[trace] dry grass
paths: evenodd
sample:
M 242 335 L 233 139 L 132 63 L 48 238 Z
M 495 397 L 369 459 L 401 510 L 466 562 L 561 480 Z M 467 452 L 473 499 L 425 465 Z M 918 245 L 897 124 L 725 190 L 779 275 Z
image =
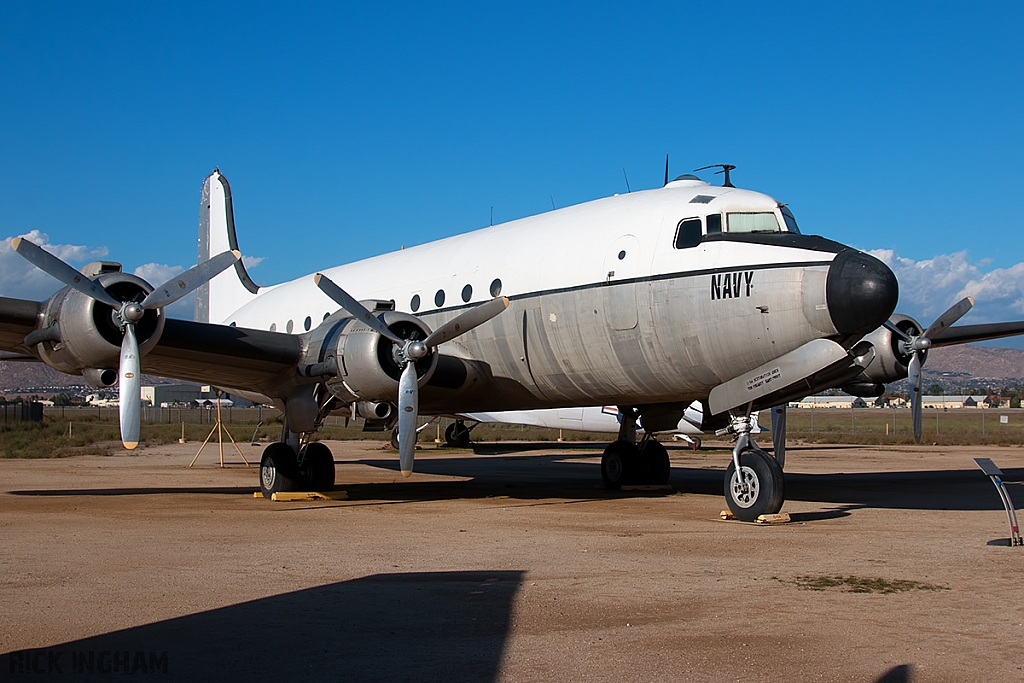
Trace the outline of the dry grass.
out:
M 806 590 L 822 591 L 832 589 L 854 593 L 878 593 L 887 594 L 917 590 L 936 591 L 950 589 L 943 586 L 910 580 L 890 580 L 882 578 L 870 578 L 836 575 L 822 575 L 820 576 L 797 576 L 794 580 L 786 581 L 773 577 L 780 582 L 795 585 L 799 588 Z

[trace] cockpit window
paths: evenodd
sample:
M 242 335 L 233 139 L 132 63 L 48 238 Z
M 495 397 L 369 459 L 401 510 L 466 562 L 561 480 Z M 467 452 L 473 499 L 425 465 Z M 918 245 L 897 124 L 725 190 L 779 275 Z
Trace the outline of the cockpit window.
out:
M 722 218 L 721 214 L 708 214 L 706 217 L 707 234 L 709 235 L 722 232 Z
M 675 248 L 680 249 L 696 246 L 700 243 L 702 235 L 701 222 L 699 218 L 683 219 L 678 225 L 675 243 Z
M 781 212 L 787 227 L 787 230 L 792 233 L 801 234 L 795 218 L 791 211 L 785 206 L 781 206 Z
M 727 233 L 767 233 L 782 232 L 781 228 L 774 212 L 740 212 L 727 214 Z

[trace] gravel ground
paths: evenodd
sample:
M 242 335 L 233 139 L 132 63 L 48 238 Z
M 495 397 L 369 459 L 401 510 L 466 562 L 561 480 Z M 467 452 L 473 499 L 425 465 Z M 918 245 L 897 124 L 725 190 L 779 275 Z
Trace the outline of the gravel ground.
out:
M 185 468 L 197 444 L 150 447 L 135 455 L 0 461 L 0 673 L 3 680 L 247 680 L 268 674 L 281 680 L 482 681 L 961 681 L 1024 680 L 1024 591 L 1021 587 L 1024 548 L 1007 548 L 1008 525 L 995 490 L 971 459 L 990 456 L 1013 479 L 1024 480 L 1024 448 L 794 446 L 787 453 L 787 525 L 766 527 L 720 520 L 725 450 L 672 448 L 672 491 L 609 492 L 600 488 L 599 451 L 593 444 L 482 444 L 474 452 L 421 449 L 415 475 L 406 481 L 397 473 L 397 456 L 372 442 L 330 442 L 345 500 L 282 503 L 253 498 L 257 468 L 245 469 L 232 449 L 222 470 L 209 447 L 192 471 Z M 1024 505 L 1024 484 L 1010 483 L 1010 495 Z M 250 461 L 258 462 L 260 447 L 242 446 Z

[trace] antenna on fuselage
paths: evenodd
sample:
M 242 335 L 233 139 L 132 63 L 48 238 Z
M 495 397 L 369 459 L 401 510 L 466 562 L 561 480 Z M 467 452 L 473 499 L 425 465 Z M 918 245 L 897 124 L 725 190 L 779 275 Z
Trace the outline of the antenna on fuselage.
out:
M 723 187 L 736 187 L 731 183 L 730 171 L 735 169 L 736 166 L 729 164 L 713 164 L 701 168 L 695 169 L 694 172 L 705 170 L 712 168 L 721 168 L 721 170 L 714 173 L 716 174 L 720 174 L 724 173 L 724 178 Z
M 624 167 L 622 168 L 625 181 L 627 188 L 627 193 L 631 192 L 630 186 L 628 182 L 628 176 L 626 175 L 626 171 Z
M 669 179 L 669 156 L 667 153 L 666 156 L 665 163 L 664 182 L 663 186 L 667 186 Z

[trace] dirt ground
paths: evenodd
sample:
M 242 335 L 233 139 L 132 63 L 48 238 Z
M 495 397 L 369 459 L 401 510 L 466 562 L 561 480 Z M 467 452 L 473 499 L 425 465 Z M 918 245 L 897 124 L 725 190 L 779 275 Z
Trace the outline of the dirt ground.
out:
M 787 461 L 787 525 L 765 527 L 720 520 L 724 450 L 672 448 L 672 491 L 607 491 L 600 488 L 599 449 L 593 444 L 484 444 L 471 451 L 421 449 L 413 478 L 400 478 L 396 455 L 371 442 L 331 442 L 344 501 L 280 503 L 253 498 L 258 470 L 245 468 L 232 450 L 223 470 L 209 447 L 192 471 L 185 468 L 198 445 L 159 446 L 131 455 L 0 462 L 0 680 L 219 680 L 356 681 L 959 681 L 1024 680 L 1024 548 L 1007 548 L 1008 524 L 995 490 L 971 459 L 990 456 L 1012 479 L 1024 480 L 1023 448 L 791 446 Z M 1024 503 L 1024 483 L 1008 485 L 1017 505 Z M 247 457 L 257 464 L 261 448 L 243 445 Z

